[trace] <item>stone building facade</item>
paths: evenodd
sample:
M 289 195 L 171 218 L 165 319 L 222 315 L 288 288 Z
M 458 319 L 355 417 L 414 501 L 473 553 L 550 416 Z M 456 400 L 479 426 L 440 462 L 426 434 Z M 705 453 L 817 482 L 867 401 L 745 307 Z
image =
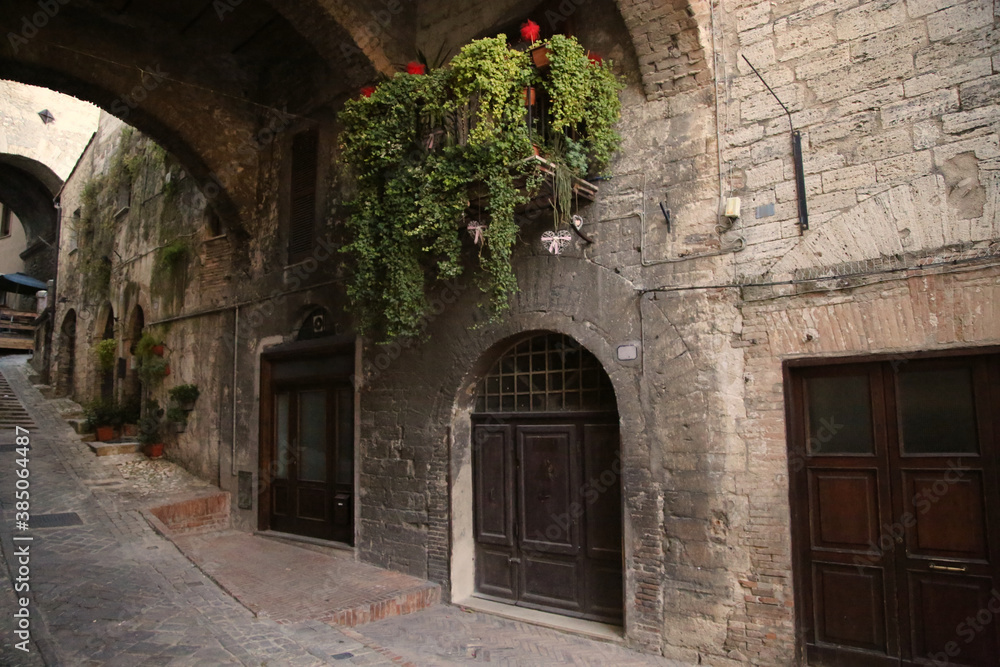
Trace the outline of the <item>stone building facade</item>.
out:
M 451 600 L 506 597 L 485 563 L 505 553 L 529 605 L 577 617 L 598 576 L 539 593 L 510 544 L 483 540 L 491 478 L 481 467 L 490 443 L 502 442 L 497 466 L 511 465 L 508 509 L 524 521 L 527 483 L 513 459 L 531 454 L 502 439 L 555 433 L 539 469 L 582 496 L 607 471 L 595 508 L 614 496 L 620 522 L 622 635 L 635 649 L 705 664 L 912 664 L 944 653 L 960 664 L 994 664 L 1000 642 L 994 625 L 965 642 L 956 625 L 984 606 L 998 579 L 996 545 L 975 531 L 996 522 L 998 402 L 1000 175 L 1000 54 L 993 5 L 978 0 L 695 2 L 570 0 L 560 3 L 386 3 L 384 10 L 341 2 L 336 10 L 305 3 L 266 2 L 309 47 L 297 74 L 310 94 L 296 98 L 279 85 L 234 101 L 224 86 L 183 87 L 184 76 L 213 76 L 163 50 L 165 77 L 127 117 L 175 155 L 147 174 L 141 213 L 131 206 L 116 238 L 110 293 L 84 325 L 82 293 L 64 276 L 58 288 L 57 332 L 75 310 L 75 361 L 63 388 L 80 396 L 97 387 L 84 359 L 111 313 L 127 323 L 136 306 L 165 339 L 176 379 L 198 383 L 203 392 L 191 426 L 167 453 L 234 495 L 233 521 L 244 530 L 311 531 L 280 508 L 288 494 L 304 492 L 283 482 L 282 438 L 309 435 L 304 426 L 288 427 L 290 410 L 318 410 L 328 424 L 334 477 L 319 502 L 330 515 L 327 539 L 353 545 L 357 558 L 439 582 Z M 591 245 L 579 240 L 555 257 L 537 242 L 548 221 L 525 219 L 514 262 L 520 290 L 501 323 L 485 322 L 471 276 L 439 286 L 425 341 L 405 340 L 384 347 L 354 336 L 336 254 L 345 191 L 337 163 L 337 109 L 358 87 L 399 62 L 505 29 L 529 17 L 576 34 L 584 45 L 612 59 L 626 82 L 620 128 L 625 142 L 595 203 L 580 210 Z M 614 391 L 615 461 L 590 457 L 587 435 L 606 422 L 580 416 L 573 431 L 515 409 L 503 410 L 504 363 L 572 348 L 584 371 L 593 358 Z M 316 143 L 314 244 L 302 261 L 287 261 L 296 139 L 311 131 Z M 108 120 L 63 193 L 63 221 L 78 207 L 86 174 L 104 170 L 121 135 Z M 171 295 L 154 296 L 157 246 L 184 234 L 192 241 L 183 281 Z M 907 451 L 916 414 L 973 432 L 973 444 Z M 68 61 L 59 64 L 84 91 L 95 80 L 128 94 L 134 82 Z M 201 129 L 180 121 L 170 93 L 220 108 Z M 184 171 L 174 212 L 163 212 L 157 189 Z M 30 80 L 37 51 L 5 55 Z M 941 534 L 946 516 L 979 517 L 955 533 Z M 63 224 L 59 275 L 74 262 Z M 924 491 L 936 493 L 926 513 L 905 504 Z M 952 485 L 940 463 L 951 455 L 964 482 Z M 933 401 L 930 382 L 949 382 L 948 401 Z M 793 153 L 793 132 L 801 143 L 801 173 Z M 501 406 L 488 409 L 494 377 Z M 864 424 L 819 430 L 858 417 Z M 740 215 L 722 214 L 739 197 Z M 343 61 L 340 78 L 322 76 Z M 114 112 L 112 96 L 94 100 Z M 136 48 L 119 42 L 122 60 Z

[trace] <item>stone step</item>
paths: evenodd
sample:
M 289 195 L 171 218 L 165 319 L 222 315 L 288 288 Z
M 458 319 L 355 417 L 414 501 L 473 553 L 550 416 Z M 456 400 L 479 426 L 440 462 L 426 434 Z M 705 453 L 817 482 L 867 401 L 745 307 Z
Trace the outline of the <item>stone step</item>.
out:
M 90 426 L 85 418 L 80 417 L 78 418 L 70 418 L 66 420 L 67 422 L 75 432 L 82 435 L 91 433 L 91 429 Z
M 203 496 L 153 508 L 149 511 L 160 525 L 153 524 L 160 531 L 166 530 L 172 535 L 195 534 L 227 529 L 230 524 L 230 495 L 227 491 Z
M 87 444 L 97 456 L 104 456 L 137 453 L 141 451 L 141 446 L 137 439 L 131 438 L 121 438 L 110 441 L 103 442 L 99 441 L 91 441 Z
M 35 384 L 32 386 L 40 392 L 42 396 L 48 399 L 51 399 L 55 397 L 54 389 L 51 385 L 43 384 Z
M 62 419 L 72 419 L 81 418 L 85 415 L 81 406 L 68 397 L 61 397 L 50 400 L 50 405 L 56 409 Z

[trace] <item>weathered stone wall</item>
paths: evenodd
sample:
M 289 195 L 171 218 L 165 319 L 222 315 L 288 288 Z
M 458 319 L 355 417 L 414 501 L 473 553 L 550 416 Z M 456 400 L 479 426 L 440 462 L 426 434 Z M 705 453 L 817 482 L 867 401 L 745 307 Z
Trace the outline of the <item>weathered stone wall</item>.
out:
M 718 16 L 725 28 L 720 116 L 724 131 L 723 158 L 727 192 L 743 198 L 742 232 L 748 248 L 735 256 L 734 274 L 740 282 L 802 282 L 744 288 L 732 345 L 745 351 L 744 414 L 737 422 L 747 467 L 733 477 L 737 495 L 746 499 L 750 520 L 736 529 L 733 543 L 747 561 L 745 570 L 733 561 L 730 566 L 744 599 L 727 621 L 726 649 L 754 664 L 782 664 L 796 660 L 782 363 L 790 358 L 885 354 L 996 344 L 1000 334 L 990 302 L 996 297 L 996 269 L 994 247 L 1000 233 L 997 205 L 997 100 L 994 94 L 998 42 L 990 2 L 723 2 Z M 745 54 L 791 112 L 791 126 L 802 132 L 810 230 L 799 233 L 788 117 L 742 58 Z M 919 271 L 912 266 L 959 261 L 954 273 L 940 265 Z M 827 276 L 841 277 L 814 283 L 809 279 Z
M 7 81 L 0 82 L 0 153 L 28 159 L 47 166 L 62 182 L 68 177 L 95 130 L 100 112 L 98 108 L 89 103 L 43 88 Z M 55 119 L 52 123 L 44 123 L 38 113 L 48 109 Z
M 436 288 L 429 341 L 364 347 L 360 410 L 357 557 L 437 581 L 456 599 L 469 592 L 471 506 L 469 409 L 476 381 L 507 342 L 530 332 L 557 331 L 574 337 L 599 358 L 615 386 L 621 420 L 625 524 L 626 639 L 632 646 L 697 664 L 799 664 L 794 606 L 782 373 L 785 359 L 972 347 L 1000 343 L 995 245 L 1000 233 L 996 31 L 989 3 L 918 0 L 862 3 L 856 0 L 690 3 L 589 1 L 552 3 L 553 18 L 571 19 L 581 42 L 614 61 L 629 85 L 622 93 L 624 145 L 595 203 L 581 210 L 592 246 L 576 240 L 559 258 L 546 254 L 538 239 L 552 225 L 545 210 L 524 223 L 514 262 L 521 290 L 501 322 L 484 322 L 473 275 Z M 289 149 L 293 133 L 314 123 L 321 127 L 322 238 L 336 238 L 345 192 L 336 166 L 336 104 L 318 93 L 307 116 L 285 118 L 249 143 L 243 130 L 228 149 L 211 141 L 210 167 L 236 153 L 246 242 L 213 227 L 189 183 L 176 218 L 164 219 L 155 194 L 164 174 L 148 179 L 158 233 L 144 236 L 139 219 L 130 221 L 116 248 L 125 259 L 110 299 L 122 319 L 137 302 L 150 322 L 163 321 L 177 381 L 197 381 L 204 391 L 195 417 L 171 454 L 238 497 L 237 472 L 258 473 L 260 353 L 290 339 L 311 307 L 328 307 L 344 333 L 350 333 L 350 316 L 344 313 L 340 263 L 324 245 L 308 261 L 286 267 Z M 457 1 L 410 4 L 401 16 L 413 20 L 414 44 L 393 46 L 407 58 L 515 25 L 534 3 L 462 3 Z M 190 235 L 194 248 L 186 279 L 175 291 L 152 285 L 159 234 Z M 746 55 L 791 111 L 791 126 L 803 133 L 810 230 L 799 233 L 788 117 L 741 57 Z M 86 303 L 67 279 L 61 282 L 54 331 L 71 306 L 80 311 L 77 360 L 86 359 L 99 325 L 101 303 Z M 103 169 L 113 150 L 107 130 L 83 160 L 91 174 Z M 722 198 L 742 197 L 742 217 L 730 227 L 719 214 Z M 64 190 L 63 216 L 78 206 L 83 176 Z M 237 527 L 257 528 L 257 504 L 234 512 Z M 363 34 L 368 15 L 344 10 L 350 35 Z M 639 359 L 620 363 L 614 351 L 622 343 L 638 343 Z M 96 380 L 82 369 L 75 382 L 78 396 L 92 391 Z M 72 271 L 74 258 L 64 245 L 61 263 Z M 276 120 L 261 110 L 261 129 Z
M 1000 233 L 996 220 L 998 137 L 995 69 L 998 44 L 991 2 L 943 2 L 842 2 L 838 3 L 756 2 L 733 3 L 726 14 L 729 83 L 723 112 L 729 123 L 723 159 L 732 173 L 730 187 L 744 197 L 746 237 L 750 250 L 739 257 L 739 274 L 785 276 L 803 269 L 908 253 L 929 254 L 943 247 L 995 239 Z M 798 231 L 788 118 L 743 59 L 746 55 L 790 110 L 792 126 L 803 133 L 804 170 L 812 230 L 801 237 Z M 756 218 L 756 207 L 774 203 L 774 215 Z
M 131 367 L 135 339 L 130 328 L 137 309 L 141 309 L 145 330 L 164 341 L 172 374 L 148 389 L 148 395 L 166 409 L 171 404 L 167 392 L 175 384 L 196 383 L 202 393 L 183 433 L 175 434 L 163 428 L 168 455 L 205 479 L 219 480 L 220 396 L 227 386 L 219 381 L 219 369 L 229 357 L 220 350 L 233 333 L 226 313 L 218 311 L 223 298 L 205 282 L 227 282 L 231 270 L 227 257 L 214 253 L 208 276 L 203 275 L 202 259 L 211 243 L 205 199 L 169 155 L 159 160 L 145 137 L 130 138 L 132 130 L 113 117 L 102 115 L 98 133 L 62 192 L 61 274 L 56 291 L 54 354 L 52 377 L 60 377 L 60 365 L 67 363 L 68 351 L 58 332 L 71 309 L 77 317 L 74 378 L 65 389 L 83 403 L 98 396 L 99 376 L 93 359 L 93 345 L 103 337 L 109 306 L 113 314 L 118 357 L 126 360 L 127 378 L 116 377 L 116 397 L 123 398 L 135 372 Z M 107 290 L 98 292 L 86 287 L 89 269 L 80 262 L 87 245 L 79 215 L 85 215 L 84 191 L 98 177 L 110 171 L 122 144 L 135 145 L 141 157 L 128 180 L 131 200 L 127 210 L 118 211 L 119 201 L 105 202 L 96 213 L 97 224 L 114 224 L 114 242 L 110 253 L 111 279 Z M 183 260 L 169 266 L 163 262 L 163 249 L 179 244 L 185 246 Z

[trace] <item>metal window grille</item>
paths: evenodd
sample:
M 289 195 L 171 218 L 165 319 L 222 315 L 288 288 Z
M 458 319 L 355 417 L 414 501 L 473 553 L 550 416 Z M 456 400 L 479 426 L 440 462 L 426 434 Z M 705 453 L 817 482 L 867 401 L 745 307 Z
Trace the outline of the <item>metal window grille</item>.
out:
M 506 351 L 479 384 L 476 403 L 476 412 L 555 412 L 578 411 L 613 411 L 617 409 L 612 385 L 599 361 L 570 337 L 558 334 L 544 334 L 519 342 Z

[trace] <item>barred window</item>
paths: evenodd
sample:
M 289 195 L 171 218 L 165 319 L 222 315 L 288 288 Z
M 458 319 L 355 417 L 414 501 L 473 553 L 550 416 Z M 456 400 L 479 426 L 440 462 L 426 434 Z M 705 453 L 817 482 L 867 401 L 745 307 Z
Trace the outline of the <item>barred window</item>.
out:
M 571 338 L 560 334 L 542 334 L 517 343 L 506 351 L 479 384 L 476 402 L 476 412 L 520 412 L 613 411 L 617 409 L 613 387 L 600 362 L 588 351 Z

